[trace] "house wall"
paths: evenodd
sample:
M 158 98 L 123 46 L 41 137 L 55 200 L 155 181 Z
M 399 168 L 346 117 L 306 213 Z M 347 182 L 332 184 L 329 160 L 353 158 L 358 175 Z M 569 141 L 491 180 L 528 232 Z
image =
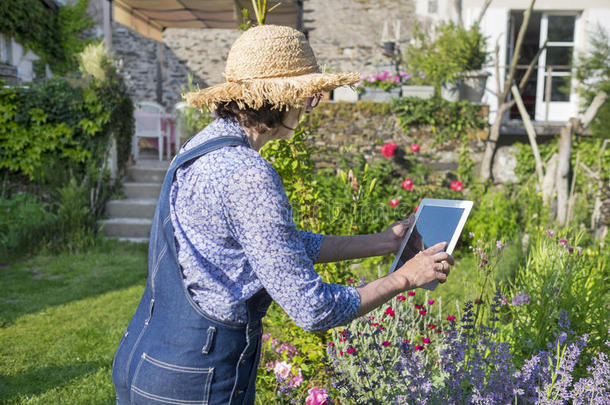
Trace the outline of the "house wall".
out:
M 529 0 L 494 0 L 491 6 L 487 11 L 481 23 L 482 30 L 488 37 L 488 51 L 491 56 L 490 61 L 486 69 L 491 75 L 487 83 L 483 102 L 490 105 L 490 121 L 494 121 L 497 108 L 497 90 L 493 61 L 494 49 L 497 42 L 499 44 L 500 78 L 500 83 L 503 83 L 505 77 L 503 67 L 507 57 L 507 43 L 508 21 L 511 10 L 523 10 L 529 6 Z M 599 25 L 610 33 L 610 2 L 606 0 L 584 0 L 576 2 L 572 0 L 538 0 L 535 4 L 535 11 L 579 11 L 575 35 L 575 55 L 586 55 L 590 50 L 590 37 Z M 474 23 L 480 12 L 484 0 L 463 0 L 463 17 L 466 25 Z M 576 82 L 572 82 L 572 98 L 569 114 L 566 118 L 577 115 L 581 107 Z
M 0 33 L 0 61 L 16 67 L 18 80 L 22 82 L 31 82 L 34 78 L 33 62 L 40 59 L 35 53 L 30 50 L 26 50 L 23 46 L 12 38 Z

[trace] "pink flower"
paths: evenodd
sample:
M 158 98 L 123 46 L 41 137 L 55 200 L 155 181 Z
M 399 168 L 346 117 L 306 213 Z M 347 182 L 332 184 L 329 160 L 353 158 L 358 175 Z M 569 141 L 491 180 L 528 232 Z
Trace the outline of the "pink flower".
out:
M 410 296 L 414 296 L 417 294 L 413 291 L 409 291 L 406 293 Z
M 425 344 L 429 344 L 430 343 L 430 339 L 426 337 L 427 338 L 422 338 L 422 342 Z
M 579 246 L 577 247 L 576 247 L 578 255 L 582 255 L 583 249 L 583 248 Z
M 262 342 L 264 343 L 271 337 L 270 333 L 264 333 L 262 336 Z
M 563 246 L 567 246 L 568 242 L 566 239 L 560 239 L 559 244 Z
M 385 312 L 385 314 L 390 316 L 393 317 L 395 316 L 395 313 L 393 309 L 391 308 L 393 307 L 388 307 Z
M 435 300 L 431 299 L 429 300 L 428 301 L 428 305 L 433 305 L 435 302 Z
M 404 343 L 408 344 L 409 342 L 409 340 L 405 339 L 403 339 L 403 343 Z
M 450 184 L 450 188 L 455 191 L 461 192 L 463 189 L 463 184 L 461 181 L 455 180 Z
M 297 376 L 295 376 L 290 380 L 289 385 L 289 386 L 294 388 L 297 387 L 298 387 L 303 383 L 304 379 L 301 372 L 301 370 L 299 367 Z
M 413 181 L 409 178 L 408 178 L 401 182 L 401 186 L 406 190 L 411 191 L 413 190 Z
M 382 344 L 383 346 L 388 347 L 390 346 L 390 342 L 388 341 L 383 341 Z
M 421 148 L 419 144 L 413 144 L 410 146 L 410 150 L 415 153 L 419 152 Z
M 392 198 L 394 199 L 390 200 L 389 205 L 392 207 L 396 207 L 399 203 L 399 199 L 397 198 Z
M 451 322 L 454 322 L 456 319 L 456 317 L 454 316 L 448 316 L 446 319 Z
M 333 347 L 335 346 L 334 342 L 330 341 L 329 343 L 328 341 L 328 346 Z
M 382 146 L 381 151 L 383 155 L 389 158 L 393 156 L 397 148 L 397 144 L 393 142 L 389 142 L 391 143 L 387 143 Z
M 324 389 L 314 387 L 308 390 L 308 394 L 309 394 L 305 400 L 305 405 L 328 405 L 328 395 Z
M 355 349 L 350 347 L 350 349 L 349 347 L 346 351 L 347 354 L 352 354 L 356 351 Z
M 420 345 L 417 345 L 413 348 L 418 351 L 424 350 L 424 346 Z
M 339 352 L 340 357 L 341 356 L 343 356 L 343 352 L 341 349 Z
M 469 236 L 470 239 L 474 238 L 475 234 L 473 232 L 469 232 L 468 236 Z
M 348 283 L 351 283 L 349 284 L 354 283 L 354 279 L 353 278 L 349 278 L 351 279 L 348 279 Z
M 546 230 L 547 235 L 552 238 L 553 236 L 554 238 L 554 231 L 553 231 L 549 229 L 550 230 Z
M 505 245 L 501 242 L 503 241 L 497 240 L 496 242 L 496 246 L 498 249 L 502 249 L 504 246 Z
M 406 297 L 402 295 L 400 295 L 395 298 L 399 301 L 405 301 L 406 299 Z
M 276 362 L 274 368 L 274 372 L 277 378 L 285 379 L 289 377 L 292 366 L 291 364 L 284 361 L 278 362 L 280 361 Z

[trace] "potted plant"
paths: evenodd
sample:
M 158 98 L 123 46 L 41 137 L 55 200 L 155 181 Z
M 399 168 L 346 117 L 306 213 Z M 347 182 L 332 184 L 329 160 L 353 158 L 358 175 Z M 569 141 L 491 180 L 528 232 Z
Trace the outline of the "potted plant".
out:
M 434 86 L 424 84 L 427 78 L 426 74 L 422 71 L 419 71 L 417 74 L 412 76 L 407 74 L 406 83 L 402 85 L 402 97 L 412 97 L 424 99 L 432 98 L 435 94 L 435 90 Z
M 399 98 L 401 95 L 401 85 L 408 80 L 406 72 L 401 72 L 400 74 L 396 75 L 389 74 L 386 70 L 379 74 L 362 75 L 360 80 L 355 86 L 359 93 L 359 99 L 364 101 L 389 102 L 391 98 Z
M 466 99 L 472 102 L 480 102 L 484 91 L 488 73 L 482 70 L 487 58 L 486 41 L 477 24 L 467 29 L 456 25 L 452 21 L 440 25 L 432 35 L 421 31 L 417 27 L 411 45 L 406 49 L 404 62 L 410 71 L 426 71 L 426 84 L 433 84 L 442 96 L 450 101 L 454 101 Z

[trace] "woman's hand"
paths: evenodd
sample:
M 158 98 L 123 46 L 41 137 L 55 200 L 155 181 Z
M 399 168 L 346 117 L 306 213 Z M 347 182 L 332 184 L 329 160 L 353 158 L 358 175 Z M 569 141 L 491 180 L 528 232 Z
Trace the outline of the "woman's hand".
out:
M 447 242 L 442 242 L 433 246 L 418 253 L 411 259 L 394 272 L 399 276 L 403 277 L 405 289 L 411 289 L 420 287 L 438 279 L 441 284 L 445 282 L 450 271 L 450 266 L 454 264 L 454 260 L 452 256 L 442 250 L 447 247 Z
M 412 224 L 415 219 L 415 215 L 411 214 L 407 219 L 398 221 L 389 226 L 386 230 L 378 234 L 381 245 L 386 247 L 385 251 L 382 254 L 396 253 L 398 250 L 407 231 Z

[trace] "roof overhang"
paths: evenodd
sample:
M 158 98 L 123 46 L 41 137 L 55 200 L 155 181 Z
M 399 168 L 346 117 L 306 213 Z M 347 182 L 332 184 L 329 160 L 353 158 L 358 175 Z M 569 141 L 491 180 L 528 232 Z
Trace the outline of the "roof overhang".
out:
M 251 0 L 113 0 L 113 16 L 115 21 L 145 36 L 162 42 L 162 31 L 167 28 L 215 28 L 236 29 L 242 22 L 242 9 L 248 9 L 250 18 L 255 19 Z M 301 29 L 302 13 L 302 0 L 268 0 L 268 10 L 279 3 L 280 4 L 267 15 L 266 23 L 291 26 L 297 29 Z

